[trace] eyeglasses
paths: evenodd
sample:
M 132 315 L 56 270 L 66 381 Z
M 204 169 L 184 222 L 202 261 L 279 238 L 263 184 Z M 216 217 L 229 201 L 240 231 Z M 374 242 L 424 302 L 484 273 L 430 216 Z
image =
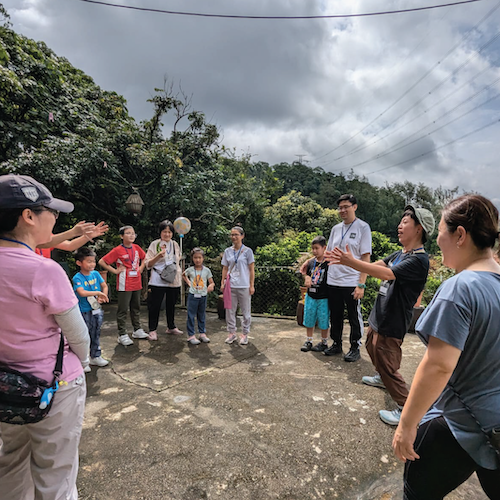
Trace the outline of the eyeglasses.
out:
M 338 210 L 340 211 L 344 211 L 349 209 L 349 208 L 353 206 L 352 204 L 348 204 L 350 205 L 346 205 L 338 206 Z

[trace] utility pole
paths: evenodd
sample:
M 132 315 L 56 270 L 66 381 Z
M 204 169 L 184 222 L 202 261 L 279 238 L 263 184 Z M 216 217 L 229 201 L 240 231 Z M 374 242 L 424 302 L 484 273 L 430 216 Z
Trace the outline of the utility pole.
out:
M 298 160 L 299 164 L 303 164 L 303 158 L 307 156 L 308 155 L 300 154 L 299 154 L 294 155 L 298 157 Z

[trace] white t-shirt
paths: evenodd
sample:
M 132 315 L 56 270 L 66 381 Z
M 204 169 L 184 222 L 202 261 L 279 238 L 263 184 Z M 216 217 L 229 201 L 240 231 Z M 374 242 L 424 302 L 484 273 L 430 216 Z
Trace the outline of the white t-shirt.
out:
M 232 288 L 249 288 L 250 284 L 250 272 L 249 265 L 254 263 L 254 255 L 252 250 L 244 245 L 243 244 L 238 252 L 233 247 L 227 248 L 224 252 L 222 259 L 222 265 L 228 267 L 228 271 L 230 275 L 230 283 Z M 236 262 L 236 265 L 232 265 Z
M 332 229 L 326 250 L 333 250 L 336 246 L 345 251 L 347 244 L 352 255 L 359 260 L 363 254 L 372 254 L 372 242 L 370 226 L 365 222 L 356 218 L 352 223 L 348 224 L 342 222 L 336 225 Z M 329 285 L 347 287 L 356 287 L 359 282 L 360 272 L 344 265 L 330 265 L 328 270 L 327 283 Z

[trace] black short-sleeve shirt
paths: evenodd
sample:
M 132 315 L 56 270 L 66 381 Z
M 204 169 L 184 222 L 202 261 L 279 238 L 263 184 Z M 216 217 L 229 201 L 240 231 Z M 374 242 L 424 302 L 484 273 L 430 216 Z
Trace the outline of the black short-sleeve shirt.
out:
M 308 290 L 308 294 L 311 298 L 316 299 L 324 299 L 328 297 L 327 279 L 328 267 L 328 262 L 317 263 L 316 259 L 312 259 L 309 263 L 307 268 L 306 275 L 311 276 L 312 282 L 312 286 Z
M 403 339 L 411 322 L 414 306 L 425 285 L 429 269 L 429 257 L 423 249 L 419 249 L 404 253 L 400 250 L 383 259 L 387 266 L 391 268 L 396 278 L 395 280 L 386 280 L 381 283 L 378 295 L 368 320 L 370 326 L 379 333 L 388 337 Z

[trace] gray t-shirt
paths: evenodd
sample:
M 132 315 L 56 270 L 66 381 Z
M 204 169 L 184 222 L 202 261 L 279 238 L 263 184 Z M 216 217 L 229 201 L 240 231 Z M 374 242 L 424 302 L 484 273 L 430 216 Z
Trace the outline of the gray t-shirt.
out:
M 449 382 L 471 410 L 486 431 L 500 427 L 500 372 L 499 368 L 500 352 L 500 274 L 482 271 L 463 271 L 442 284 L 433 299 L 416 324 L 416 332 L 426 345 L 431 335 L 461 350 L 462 354 Z M 488 446 L 486 438 L 476 422 L 448 385 L 433 406 L 422 419 L 422 423 L 442 415 L 462 448 L 481 466 L 488 469 L 497 469 L 494 451 Z
M 228 271 L 230 274 L 230 283 L 232 288 L 249 288 L 250 284 L 250 272 L 249 265 L 254 263 L 254 255 L 252 250 L 244 245 L 243 244 L 238 252 L 232 247 L 227 248 L 224 252 L 222 259 L 222 265 L 228 267 Z
M 185 272 L 185 274 L 190 281 L 191 285 L 189 289 L 189 293 L 195 295 L 206 296 L 209 283 L 209 279 L 212 278 L 212 273 L 210 269 L 204 266 L 203 266 L 201 270 L 196 270 L 195 267 L 189 267 Z

